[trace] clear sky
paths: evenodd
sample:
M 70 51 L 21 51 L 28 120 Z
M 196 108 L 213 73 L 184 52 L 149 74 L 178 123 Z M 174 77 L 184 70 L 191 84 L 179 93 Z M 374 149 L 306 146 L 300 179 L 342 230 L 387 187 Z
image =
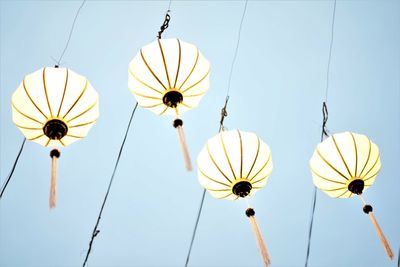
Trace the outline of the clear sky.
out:
M 101 204 L 135 100 L 127 88 L 127 65 L 141 47 L 155 39 L 169 1 L 88 1 L 82 9 L 62 65 L 86 76 L 100 95 L 100 118 L 87 137 L 62 150 L 59 162 L 58 207 L 50 212 L 48 206 L 50 167 L 49 149 L 32 142 L 27 142 L 12 180 L 0 204 L 0 266 L 81 266 Z M 226 128 L 255 132 L 271 147 L 274 165 L 274 170 L 267 185 L 249 200 L 254 207 L 274 266 L 304 266 L 313 187 L 308 161 L 320 139 L 321 109 L 325 87 L 333 1 L 282 1 L 249 1 L 237 59 L 233 74 Z M 202 191 L 195 172 L 188 173 L 184 169 L 175 130 L 171 125 L 173 117 L 158 117 L 146 110 L 139 108 L 134 119 L 107 204 L 105 208 L 88 266 L 180 266 L 184 265 Z M 328 127 L 331 133 L 349 131 L 366 134 L 380 147 L 382 169 L 374 185 L 365 192 L 365 198 L 373 205 L 375 213 L 396 255 L 400 244 L 400 179 L 399 175 L 400 149 L 400 1 L 384 0 L 337 1 L 328 101 L 329 116 Z M 80 1 L 32 1 L 0 1 L 0 75 L 0 143 L 1 147 L 0 178 L 3 183 L 14 161 L 23 137 L 11 120 L 11 95 L 25 75 L 45 66 L 52 66 L 64 47 L 72 21 Z M 224 100 L 244 1 L 172 1 L 171 22 L 163 37 L 176 37 L 197 45 L 212 64 L 210 89 L 198 107 L 184 114 L 185 129 L 191 155 L 194 160 L 207 140 L 217 133 L 220 113 Z M 310 266 L 379 267 L 397 265 L 388 260 L 369 219 L 362 211 L 362 204 L 358 198 L 333 199 L 318 191 L 310 260 Z M 244 210 L 246 206 L 243 201 L 234 202 L 214 199 L 207 194 L 189 266 L 263 266 Z

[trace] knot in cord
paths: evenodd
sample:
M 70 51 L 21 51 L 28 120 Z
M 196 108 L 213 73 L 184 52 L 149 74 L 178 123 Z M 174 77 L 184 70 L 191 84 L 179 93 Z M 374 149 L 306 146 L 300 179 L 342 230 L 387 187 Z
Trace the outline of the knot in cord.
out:
M 322 132 L 321 135 L 321 142 L 324 138 L 325 137 L 329 137 L 329 132 L 326 126 L 328 119 L 328 111 L 327 107 L 326 102 L 323 102 L 322 110 L 323 116 Z
M 161 39 L 161 36 L 164 31 L 168 28 L 170 19 L 170 15 L 169 14 L 170 10 L 167 10 L 164 21 L 160 28 L 160 31 L 158 33 L 158 39 Z
M 225 117 L 229 116 L 228 115 L 226 107 L 227 109 L 228 99 L 229 101 L 229 96 L 227 96 L 225 102 L 225 103 L 222 109 L 221 110 L 220 128 L 220 131 L 225 129 L 224 125 L 224 121 Z

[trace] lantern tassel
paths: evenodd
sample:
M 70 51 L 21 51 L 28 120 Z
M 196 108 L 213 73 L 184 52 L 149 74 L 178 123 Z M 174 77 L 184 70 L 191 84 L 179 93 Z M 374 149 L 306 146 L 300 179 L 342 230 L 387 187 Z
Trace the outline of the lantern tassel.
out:
M 389 243 L 388 242 L 385 236 L 376 219 L 372 211 L 373 211 L 372 206 L 370 205 L 364 205 L 363 210 L 369 217 L 373 225 L 386 252 L 388 256 L 392 261 L 393 259 L 393 253 Z
M 57 160 L 60 156 L 60 152 L 58 149 L 54 149 L 50 151 L 51 163 L 51 181 L 50 188 L 49 205 L 50 209 L 55 208 L 56 206 L 56 195 L 57 189 L 56 191 L 57 185 Z
M 267 249 L 260 230 L 257 223 L 255 216 L 255 211 L 251 208 L 246 209 L 246 214 L 249 219 L 254 234 L 256 239 L 257 245 L 259 249 L 261 256 L 265 266 L 268 267 L 271 263 L 271 262 Z
M 185 167 L 187 171 L 192 171 L 192 167 L 189 153 L 188 148 L 186 141 L 185 136 L 183 129 L 183 122 L 181 119 L 177 118 L 176 120 L 175 118 L 173 125 L 177 130 L 178 137 L 180 144 L 184 161 Z

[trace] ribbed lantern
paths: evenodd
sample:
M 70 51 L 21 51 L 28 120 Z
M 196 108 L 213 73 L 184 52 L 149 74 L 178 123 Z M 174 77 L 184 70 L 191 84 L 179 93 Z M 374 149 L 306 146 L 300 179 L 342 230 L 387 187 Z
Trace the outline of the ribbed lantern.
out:
M 237 130 L 223 131 L 210 139 L 200 153 L 197 160 L 198 170 L 198 178 L 201 185 L 214 197 L 220 199 L 236 200 L 240 198 L 245 198 L 249 196 L 266 185 L 268 177 L 271 175 L 273 168 L 270 149 L 256 134 Z M 262 236 L 255 219 L 255 213 L 252 208 L 248 208 L 245 213 L 249 218 L 265 265 L 268 266 L 270 261 Z
M 354 195 L 361 195 L 363 191 L 373 184 L 380 170 L 381 166 L 379 150 L 378 146 L 371 141 L 367 136 L 350 132 L 345 132 L 332 135 L 317 146 L 310 161 L 310 166 L 315 186 L 331 197 L 338 198 L 348 198 Z M 393 253 L 374 216 L 370 205 L 365 205 L 363 209 L 369 216 L 380 238 L 389 257 L 393 258 Z
M 129 64 L 129 88 L 138 102 L 140 106 L 150 110 L 158 115 L 172 115 L 176 116 L 173 125 L 177 129 L 180 140 L 187 170 L 191 169 L 190 159 L 185 140 L 182 127 L 183 123 L 179 116 L 186 111 L 197 106 L 209 87 L 209 80 L 210 64 L 204 57 L 196 46 L 177 39 L 157 39 L 157 40 L 141 48 L 140 51 Z
M 96 121 L 99 115 L 98 104 L 98 94 L 92 87 L 86 78 L 66 68 L 51 67 L 47 67 L 38 70 L 26 76 L 12 96 L 12 115 L 13 121 L 27 139 L 35 142 L 47 147 L 64 147 L 86 136 L 93 125 Z M 59 149 L 53 149 L 50 154 L 52 161 L 52 176 L 50 198 L 50 208 L 54 207 L 56 203 L 56 160 L 60 155 Z

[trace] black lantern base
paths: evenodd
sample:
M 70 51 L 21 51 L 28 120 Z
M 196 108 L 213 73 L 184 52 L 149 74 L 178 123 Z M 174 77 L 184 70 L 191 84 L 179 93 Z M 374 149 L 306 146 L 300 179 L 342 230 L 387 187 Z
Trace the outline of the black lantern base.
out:
M 183 100 L 183 96 L 179 91 L 171 90 L 172 91 L 168 91 L 163 97 L 163 103 L 167 106 L 171 108 L 176 108 Z
M 364 181 L 360 179 L 354 179 L 348 186 L 348 190 L 353 193 L 359 195 L 361 195 L 363 191 L 364 187 Z
M 250 182 L 246 181 L 240 181 L 233 186 L 232 191 L 234 194 L 238 196 L 243 198 L 247 196 L 250 192 L 252 188 L 252 186 Z
M 61 120 L 57 119 L 54 119 L 47 121 L 43 128 L 43 131 L 46 136 L 53 140 L 59 140 L 63 138 L 67 133 L 68 132 L 68 128 L 66 124 Z

